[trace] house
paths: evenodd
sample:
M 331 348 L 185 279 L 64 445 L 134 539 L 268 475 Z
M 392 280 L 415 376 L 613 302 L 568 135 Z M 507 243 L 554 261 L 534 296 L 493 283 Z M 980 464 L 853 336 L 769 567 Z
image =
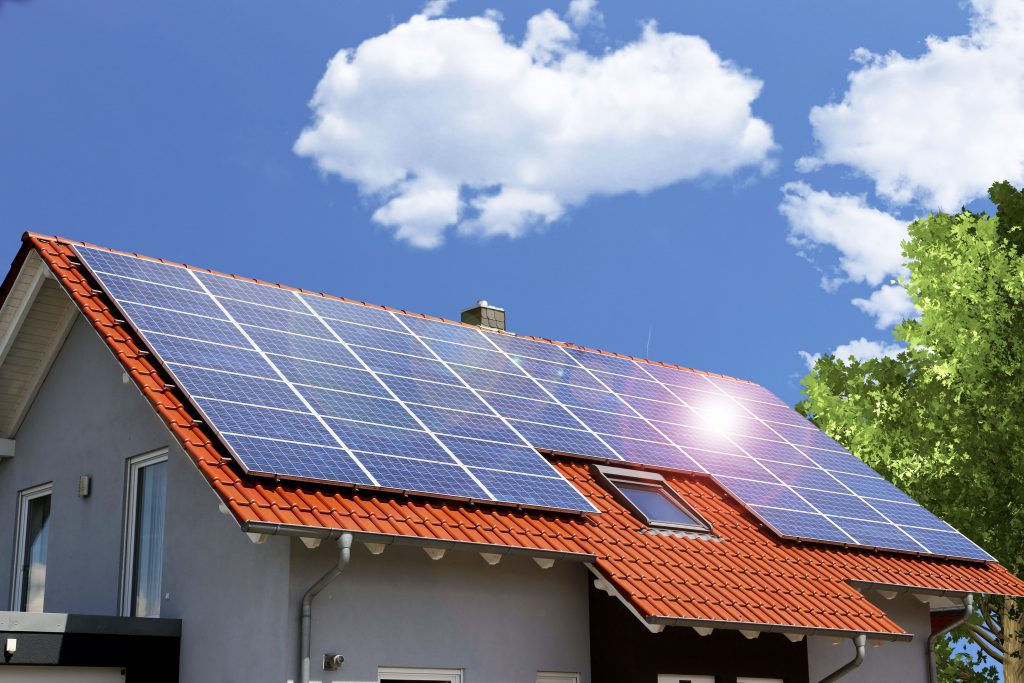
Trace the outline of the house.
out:
M 0 679 L 34 681 L 341 681 L 749 683 L 844 681 L 929 681 L 932 641 L 969 614 L 973 593 L 1024 595 L 1024 584 L 754 383 L 502 332 L 503 312 L 482 303 L 456 323 L 228 276 L 41 235 L 27 234 L 0 293 L 0 526 L 13 553 L 0 567 L 0 585 L 9 586 L 10 611 L 0 613 Z

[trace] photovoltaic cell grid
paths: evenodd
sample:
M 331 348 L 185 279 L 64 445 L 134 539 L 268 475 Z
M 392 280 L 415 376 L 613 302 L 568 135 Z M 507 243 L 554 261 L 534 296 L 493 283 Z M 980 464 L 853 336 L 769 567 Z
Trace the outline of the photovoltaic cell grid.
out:
M 774 530 L 785 537 L 980 560 L 993 558 L 913 501 L 765 389 L 752 384 L 413 316 L 85 247 L 76 247 L 78 254 L 248 471 L 261 474 L 380 487 L 572 510 L 594 509 L 535 449 L 709 474 Z
M 391 313 L 300 295 L 291 291 L 192 271 L 188 269 L 82 247 L 77 252 L 104 287 L 244 467 L 252 473 L 363 485 L 562 509 L 592 511 L 592 506 L 534 449 L 512 430 Z

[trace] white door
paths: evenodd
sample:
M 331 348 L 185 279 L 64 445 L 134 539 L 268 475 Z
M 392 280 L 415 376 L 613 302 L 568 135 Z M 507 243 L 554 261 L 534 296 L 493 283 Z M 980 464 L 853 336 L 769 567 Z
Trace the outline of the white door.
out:
M 72 667 L 46 666 L 0 666 L 0 681 L 35 683 L 123 683 L 125 679 L 120 668 Z

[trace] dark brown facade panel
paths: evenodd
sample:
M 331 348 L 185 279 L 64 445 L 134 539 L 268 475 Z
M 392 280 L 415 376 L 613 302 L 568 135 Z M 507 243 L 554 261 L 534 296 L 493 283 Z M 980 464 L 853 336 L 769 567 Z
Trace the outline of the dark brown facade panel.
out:
M 716 631 L 707 636 L 700 636 L 693 629 L 684 627 L 667 627 L 660 633 L 652 633 L 616 599 L 590 586 L 590 614 L 592 683 L 656 683 L 660 674 L 715 676 L 715 683 L 736 683 L 738 676 L 780 679 L 786 683 L 809 683 L 806 640 L 793 643 L 779 633 L 762 633 L 758 638 L 748 639 L 737 631 Z

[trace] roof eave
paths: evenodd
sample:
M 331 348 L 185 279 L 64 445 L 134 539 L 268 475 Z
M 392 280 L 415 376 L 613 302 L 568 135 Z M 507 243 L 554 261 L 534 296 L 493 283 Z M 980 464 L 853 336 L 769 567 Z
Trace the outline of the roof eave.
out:
M 3 306 L 20 273 L 26 259 L 29 253 L 35 250 L 33 245 L 30 240 L 30 233 L 25 232 L 22 237 L 22 243 L 12 262 L 9 270 L 0 286 L 0 309 Z
M 423 548 L 440 549 L 459 549 L 477 552 L 525 556 L 535 558 L 571 561 L 581 563 L 588 563 L 596 560 L 596 555 L 492 543 L 481 543 L 457 540 L 362 531 L 354 529 L 315 527 L 278 523 L 249 521 L 241 525 L 242 530 L 248 533 L 291 536 L 301 538 L 325 540 L 335 540 L 344 533 L 351 533 L 359 542 L 389 545 L 403 545 Z
M 777 633 L 810 636 L 821 636 L 835 638 L 851 638 L 862 634 L 873 640 L 900 641 L 909 641 L 913 639 L 913 635 L 905 632 L 895 632 L 852 630 L 835 629 L 792 625 L 785 625 L 751 622 L 726 621 L 654 616 L 646 618 L 647 623 L 664 626 L 679 626 L 695 628 L 707 628 L 725 630 L 749 630 L 770 633 Z
M 891 591 L 899 593 L 909 593 L 926 595 L 940 597 L 962 597 L 978 591 L 967 591 L 951 589 L 940 589 L 932 588 L 911 584 L 904 584 L 881 582 L 866 580 L 852 579 L 847 582 L 855 588 L 867 588 L 877 590 Z

